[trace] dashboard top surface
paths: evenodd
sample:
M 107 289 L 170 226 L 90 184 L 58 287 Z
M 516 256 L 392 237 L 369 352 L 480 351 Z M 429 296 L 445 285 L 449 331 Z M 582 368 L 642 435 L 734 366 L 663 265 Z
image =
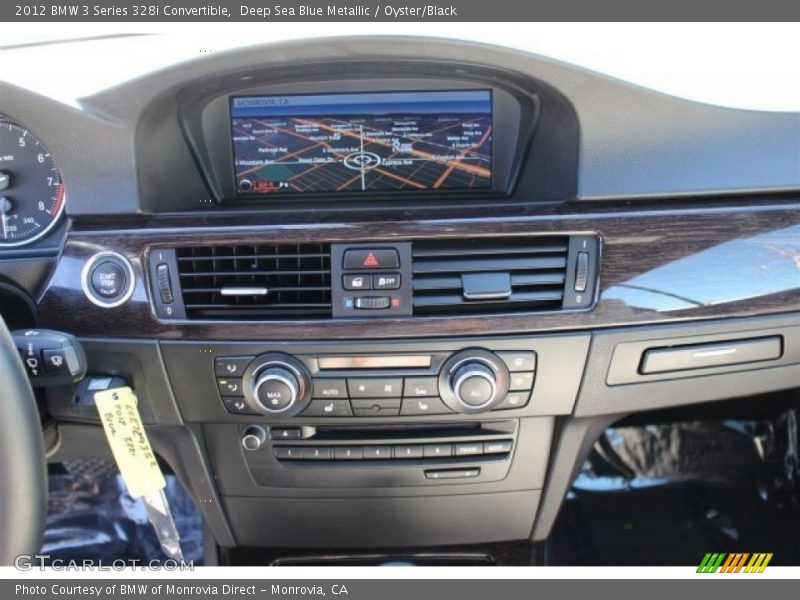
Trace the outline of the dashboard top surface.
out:
M 800 116 L 796 113 L 761 112 L 721 108 L 675 98 L 565 64 L 514 50 L 465 42 L 401 37 L 356 37 L 295 41 L 237 49 L 176 65 L 78 100 L 76 105 L 68 105 L 0 82 L 0 111 L 19 123 L 31 124 L 54 154 L 69 192 L 68 215 L 149 213 L 167 198 L 182 197 L 187 201 L 175 205 L 205 212 L 211 208 L 198 203 L 211 195 L 178 123 L 179 107 L 186 97 L 242 88 L 249 82 L 269 80 L 289 84 L 311 64 L 328 71 L 340 64 L 373 64 L 389 71 L 400 65 L 418 74 L 470 78 L 472 74 L 533 89 L 540 94 L 553 93 L 553 107 L 564 104 L 565 114 L 572 113 L 577 127 L 573 191 L 542 192 L 543 198 L 565 200 L 640 199 L 702 195 L 785 192 L 800 189 Z M 141 145 L 156 130 L 163 155 Z M 537 200 L 537 190 L 527 186 L 514 198 L 521 201 Z M 554 116 L 542 112 L 542 124 Z M 381 89 L 380 79 L 372 79 L 373 87 Z

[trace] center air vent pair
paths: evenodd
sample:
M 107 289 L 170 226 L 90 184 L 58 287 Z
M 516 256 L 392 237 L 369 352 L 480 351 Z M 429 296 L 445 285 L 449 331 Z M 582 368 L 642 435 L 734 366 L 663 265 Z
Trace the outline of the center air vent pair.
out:
M 152 249 L 149 254 L 150 288 L 157 316 L 170 319 L 249 321 L 324 319 L 334 317 L 444 316 L 553 311 L 590 308 L 594 302 L 599 258 L 599 239 L 593 235 L 537 235 L 434 240 L 394 243 L 356 244 L 274 244 L 200 245 Z M 380 257 L 400 257 L 390 265 L 380 263 Z M 364 264 L 352 262 L 355 255 Z

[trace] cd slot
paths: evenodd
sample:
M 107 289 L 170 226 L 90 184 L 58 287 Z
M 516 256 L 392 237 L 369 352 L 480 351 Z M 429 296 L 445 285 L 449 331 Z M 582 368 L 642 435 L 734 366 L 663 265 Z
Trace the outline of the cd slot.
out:
M 362 440 L 379 441 L 440 439 L 445 438 L 481 438 L 489 436 L 508 435 L 514 433 L 514 424 L 510 421 L 485 423 L 459 423 L 406 425 L 334 426 L 320 426 L 315 428 L 313 434 L 306 439 L 313 441 L 341 441 Z

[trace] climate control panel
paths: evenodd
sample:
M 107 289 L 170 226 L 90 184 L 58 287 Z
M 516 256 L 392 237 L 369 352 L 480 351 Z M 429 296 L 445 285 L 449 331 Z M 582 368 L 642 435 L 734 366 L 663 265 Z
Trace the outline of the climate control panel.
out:
M 563 333 L 537 336 L 470 337 L 422 340 L 411 339 L 339 340 L 303 342 L 244 342 L 173 340 L 160 342 L 163 359 L 183 419 L 192 423 L 237 423 L 304 426 L 353 424 L 357 425 L 434 422 L 439 423 L 473 422 L 485 419 L 563 415 L 572 413 L 592 336 L 582 333 Z M 185 376 L 189 364 L 192 376 Z
M 378 354 L 358 356 L 334 355 L 308 356 L 275 352 L 252 356 L 219 356 L 214 361 L 215 379 L 221 402 L 230 413 L 284 417 L 302 416 L 315 418 L 424 416 L 454 414 L 473 414 L 525 407 L 530 400 L 534 387 L 537 359 L 535 351 L 507 350 L 492 351 L 479 348 L 470 348 L 451 353 L 419 354 Z

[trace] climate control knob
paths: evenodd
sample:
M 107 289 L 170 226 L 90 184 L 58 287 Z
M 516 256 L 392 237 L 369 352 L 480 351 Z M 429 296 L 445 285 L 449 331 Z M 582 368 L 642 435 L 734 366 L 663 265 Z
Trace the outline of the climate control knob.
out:
M 298 360 L 288 355 L 273 353 L 257 357 L 247 368 L 243 375 L 243 388 L 246 401 L 250 408 L 261 414 L 285 417 L 293 416 L 305 409 L 310 400 L 310 377 L 304 365 Z
M 496 395 L 496 378 L 492 370 L 482 363 L 474 362 L 469 362 L 455 371 L 452 376 L 452 389 L 457 399 L 465 405 L 476 408 L 483 407 L 490 403 Z
M 471 349 L 456 353 L 445 362 L 439 376 L 439 391 L 444 402 L 453 410 L 460 413 L 477 413 L 489 410 L 499 403 L 507 395 L 509 384 L 509 374 L 504 362 L 492 352 L 480 349 Z
M 254 395 L 256 400 L 263 409 L 270 412 L 281 412 L 291 407 L 297 400 L 299 383 L 295 374 L 290 370 L 278 367 L 264 369 L 259 375 L 254 385 Z

